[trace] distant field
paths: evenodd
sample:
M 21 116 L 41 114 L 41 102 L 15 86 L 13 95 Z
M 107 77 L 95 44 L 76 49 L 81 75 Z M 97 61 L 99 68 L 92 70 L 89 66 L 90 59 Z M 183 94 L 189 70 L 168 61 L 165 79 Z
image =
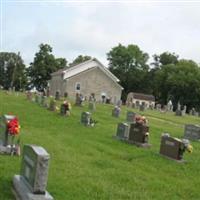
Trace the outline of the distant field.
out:
M 163 132 L 168 132 L 173 136 L 182 138 L 184 131 L 184 124 L 189 123 L 200 124 L 200 118 L 191 116 L 178 117 L 168 113 L 160 113 L 156 111 L 145 111 L 144 114 L 149 119 L 151 149 L 143 149 L 111 139 L 116 132 L 117 123 L 124 121 L 127 109 L 126 107 L 122 107 L 122 113 L 119 119 L 113 118 L 111 112 L 113 106 L 97 104 L 97 111 L 91 116 L 98 121 L 96 126 L 91 128 L 80 125 L 80 115 L 83 110 L 87 110 L 88 106 L 86 104 L 83 108 L 72 106 L 72 115 L 68 118 L 62 117 L 57 113 L 51 112 L 40 106 L 26 100 L 25 95 L 21 94 L 17 96 L 14 94 L 8 95 L 1 91 L 0 94 L 0 114 L 11 113 L 18 116 L 21 124 L 21 140 L 22 144 L 35 144 L 43 146 L 51 155 L 48 183 L 47 189 L 56 200 L 115 200 L 126 199 L 147 200 L 151 199 L 184 200 L 200 200 L 199 188 L 200 184 L 200 142 L 192 142 L 194 149 L 193 154 L 185 153 L 184 157 L 188 162 L 184 164 L 179 164 L 171 160 L 165 159 L 159 155 L 160 137 Z M 12 178 L 15 174 L 19 174 L 21 157 L 0 156 L 0 200 L 13 200 L 13 196 L 11 192 Z

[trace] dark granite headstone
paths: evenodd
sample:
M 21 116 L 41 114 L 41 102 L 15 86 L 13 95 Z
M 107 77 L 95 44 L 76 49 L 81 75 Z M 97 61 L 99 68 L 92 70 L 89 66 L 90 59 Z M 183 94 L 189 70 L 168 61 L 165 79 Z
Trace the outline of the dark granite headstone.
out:
M 141 104 L 139 107 L 139 111 L 143 112 L 144 110 L 145 112 L 145 105 Z
M 134 123 L 130 124 L 129 140 L 134 142 L 141 143 L 148 143 L 149 129 L 149 127 L 147 125 L 139 123 Z
M 82 96 L 78 93 L 76 94 L 75 105 L 78 106 L 82 106 Z
M 177 138 L 172 137 L 168 134 L 163 134 L 161 138 L 160 153 L 161 154 L 170 158 L 177 160 L 182 160 L 183 158 L 183 154 L 185 151 L 189 142 L 188 140 L 181 140 Z
M 65 103 L 61 104 L 60 109 L 60 114 L 64 116 L 69 115 L 69 106 L 68 102 L 63 102 Z
M 182 116 L 182 111 L 177 109 L 175 113 L 176 116 Z
M 66 91 L 64 94 L 64 98 L 67 98 L 68 97 L 68 93 Z
M 55 100 L 60 100 L 60 92 L 58 91 L 56 91 L 55 98 Z

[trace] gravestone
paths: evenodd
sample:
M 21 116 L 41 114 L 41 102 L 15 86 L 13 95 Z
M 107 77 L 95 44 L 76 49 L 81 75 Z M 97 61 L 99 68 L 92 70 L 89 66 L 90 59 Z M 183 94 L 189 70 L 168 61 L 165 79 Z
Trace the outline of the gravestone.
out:
M 29 90 L 26 94 L 27 100 L 30 100 L 31 102 L 32 98 L 32 94 Z
M 35 94 L 35 103 L 39 103 L 39 95 L 37 94 Z
M 55 95 L 55 99 L 56 101 L 60 100 L 60 92 L 58 91 L 56 91 Z
M 47 108 L 48 107 L 47 98 L 46 96 L 42 96 L 42 100 L 41 104 L 42 106 Z
M 143 104 L 142 103 L 139 107 L 139 111 L 144 112 L 145 110 L 145 105 Z
M 136 107 L 135 103 L 132 103 L 132 108 L 135 108 Z
M 176 116 L 182 116 L 181 106 L 179 102 L 178 101 L 177 109 L 175 113 Z
M 17 199 L 24 200 L 53 200 L 53 198 L 46 190 L 48 175 L 49 160 L 50 158 L 49 154 L 47 153 L 45 149 L 39 146 L 31 145 L 24 145 L 23 152 L 20 175 L 16 175 L 13 177 L 14 193 Z
M 156 110 L 159 110 L 160 112 L 161 108 L 161 104 L 156 104 Z
M 81 117 L 81 123 L 87 126 L 91 125 L 90 124 L 91 114 L 90 112 L 82 112 Z
M 134 123 L 130 124 L 129 139 L 129 141 L 131 141 L 137 144 L 148 144 L 149 130 L 149 126 L 145 124 L 139 123 L 135 122 L 137 123 Z
M 182 116 L 184 116 L 186 114 L 187 106 L 185 105 L 182 111 Z
M 127 111 L 126 120 L 127 122 L 131 123 L 135 122 L 135 118 L 137 114 L 131 111 Z
M 187 124 L 185 126 L 184 134 L 184 138 L 192 140 L 200 140 L 200 127 L 199 125 Z
M 126 140 L 128 139 L 129 135 L 129 124 L 125 123 L 118 123 L 117 131 L 116 135 L 119 139 Z
M 40 95 L 38 95 L 38 102 L 37 102 L 40 106 L 42 102 L 42 96 Z
M 66 100 L 65 103 L 64 101 L 62 105 L 61 103 L 60 110 L 60 114 L 64 116 L 68 116 L 67 115 L 69 116 L 70 115 L 69 111 L 70 113 L 69 109 L 70 111 L 69 106 L 69 104 Z
M 9 115 L 2 115 L 0 118 L 0 144 L 4 146 L 7 146 L 8 144 L 8 134 L 7 123 L 10 119 L 14 119 L 15 116 Z
M 136 109 L 139 109 L 140 103 L 139 101 L 136 101 L 135 106 Z
M 13 140 L 14 138 L 14 136 L 10 135 L 9 132 L 7 124 L 8 124 L 10 120 L 15 119 L 16 117 L 12 115 L 4 115 L 0 116 L 0 153 L 2 154 L 19 155 L 20 155 L 20 148 L 19 144 L 15 144 Z
M 51 111 L 56 111 L 56 100 L 52 99 L 50 100 L 49 109 Z
M 117 106 L 116 105 L 112 111 L 112 115 L 113 117 L 117 117 L 118 118 L 120 114 L 121 110 L 121 108 Z
M 120 107 L 122 106 L 122 100 L 118 100 L 117 102 L 117 106 Z
M 187 148 L 189 150 L 188 146 L 189 147 L 190 146 L 189 141 L 184 139 L 182 140 L 181 140 L 177 138 L 172 137 L 168 134 L 163 134 L 161 138 L 160 153 L 161 154 L 165 156 L 178 161 L 182 161 L 183 157 L 183 154 Z
M 150 104 L 149 107 L 150 110 L 153 110 L 154 109 L 154 105 Z
M 191 111 L 191 115 L 195 116 L 196 115 L 196 111 L 194 107 L 193 107 Z
M 78 106 L 82 106 L 82 99 L 80 94 L 78 93 L 76 93 L 75 105 Z
M 173 111 L 173 105 L 171 100 L 169 100 L 169 102 L 167 104 L 167 111 Z
M 68 97 L 68 93 L 66 91 L 64 94 L 64 98 L 67 98 Z
M 88 105 L 88 109 L 92 112 L 94 112 L 96 109 L 96 105 L 94 101 L 90 101 Z

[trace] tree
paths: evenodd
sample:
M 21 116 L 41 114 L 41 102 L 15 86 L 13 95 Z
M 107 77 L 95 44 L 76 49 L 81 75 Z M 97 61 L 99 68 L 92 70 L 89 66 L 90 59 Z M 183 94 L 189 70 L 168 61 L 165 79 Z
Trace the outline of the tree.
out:
M 158 55 L 154 54 L 156 55 L 153 55 L 154 61 L 152 64 L 153 65 L 156 67 L 160 67 L 164 65 L 173 64 L 177 64 L 178 62 L 178 58 L 179 56 L 174 53 L 166 52 L 161 53 L 163 54 Z
M 112 48 L 107 54 L 107 58 L 109 62 L 109 70 L 119 78 L 121 84 L 124 88 L 124 90 L 122 96 L 123 100 L 125 100 L 126 96 L 128 93 L 133 91 L 138 92 L 148 92 L 148 84 L 146 80 L 146 79 L 148 75 L 149 66 L 148 66 L 147 62 L 149 58 L 148 54 L 143 52 L 137 45 L 133 45 L 131 44 L 127 46 L 127 47 L 120 44 L 117 46 Z
M 193 61 L 189 60 L 179 60 L 178 64 L 173 64 L 165 65 L 159 70 L 157 72 L 155 77 L 156 81 L 157 92 L 158 91 L 159 91 L 158 96 L 159 99 L 162 104 L 166 104 L 170 97 L 173 102 L 176 106 L 179 100 L 182 105 L 187 105 L 188 108 L 196 107 L 200 102 L 200 69 L 198 65 Z
M 74 59 L 72 63 L 68 64 L 71 66 L 73 66 L 86 61 L 92 59 L 92 57 L 91 56 L 87 56 L 86 54 L 86 56 L 80 55 Z
M 35 88 L 39 91 L 43 91 L 46 88 L 48 84 L 48 80 L 52 79 L 51 78 L 51 74 L 59 69 L 66 67 L 67 61 L 63 58 L 58 58 L 56 59 L 52 53 L 52 48 L 50 45 L 46 44 L 40 44 L 39 47 L 39 52 L 36 53 L 34 59 L 34 60 L 31 64 L 30 62 L 30 66 L 28 70 L 28 74 L 30 78 L 30 87 L 37 87 Z
M 27 79 L 26 75 L 26 71 L 23 59 L 21 58 L 20 53 L 16 54 L 17 53 L 7 52 L 1 52 L 0 55 L 0 85 L 1 85 L 6 89 L 10 88 L 14 88 L 17 90 L 23 89 L 26 87 Z

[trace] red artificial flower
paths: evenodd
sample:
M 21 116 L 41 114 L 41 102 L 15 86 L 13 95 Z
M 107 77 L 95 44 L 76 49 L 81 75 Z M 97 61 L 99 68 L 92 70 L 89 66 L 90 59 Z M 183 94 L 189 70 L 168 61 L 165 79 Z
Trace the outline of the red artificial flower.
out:
M 15 119 L 11 119 L 7 124 L 9 134 L 14 135 L 18 135 L 20 130 L 20 127 L 19 122 L 17 118 L 13 118 Z

